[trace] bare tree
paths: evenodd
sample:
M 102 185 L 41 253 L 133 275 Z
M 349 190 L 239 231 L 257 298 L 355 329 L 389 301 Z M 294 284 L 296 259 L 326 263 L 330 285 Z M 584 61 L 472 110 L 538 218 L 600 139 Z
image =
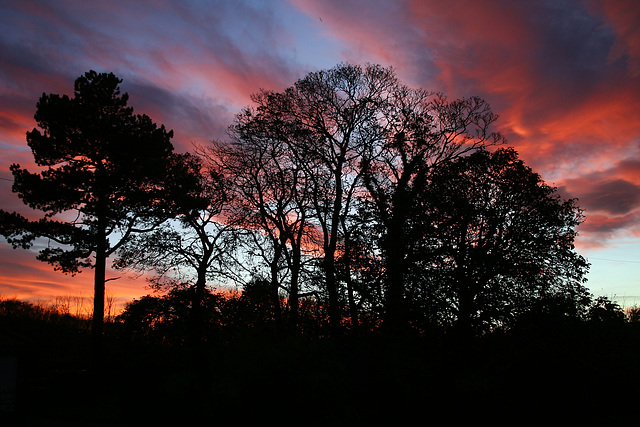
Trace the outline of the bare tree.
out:
M 383 133 L 379 118 L 386 108 L 389 92 L 397 83 L 392 70 L 373 65 L 363 67 L 347 64 L 340 64 L 332 69 L 311 73 L 283 92 L 263 91 L 253 96 L 255 107 L 247 110 L 238 116 L 238 122 L 231 128 L 232 134 L 239 141 L 253 143 L 257 140 L 274 140 L 283 145 L 283 153 L 293 167 L 304 173 L 305 180 L 304 191 L 308 195 L 313 215 L 308 217 L 320 238 L 320 246 L 331 328 L 335 333 L 339 333 L 343 316 L 340 286 L 336 274 L 336 261 L 344 249 L 344 231 L 349 228 L 348 215 L 354 211 L 353 199 L 362 189 L 360 164 L 362 156 L 369 146 L 377 144 Z
M 174 209 L 171 214 L 176 220 L 164 224 L 152 233 L 144 234 L 132 239 L 120 248 L 114 266 L 119 269 L 131 269 L 141 271 L 152 271 L 156 274 L 152 279 L 157 286 L 179 287 L 187 284 L 194 288 L 191 312 L 194 337 L 199 337 L 201 311 L 201 305 L 209 279 L 221 275 L 227 256 L 234 244 L 233 238 L 229 232 L 230 226 L 225 220 L 228 194 L 224 177 L 218 169 L 204 158 L 193 154 L 174 156 L 173 161 L 180 164 L 175 169 Z
M 215 158 L 233 183 L 230 188 L 234 191 L 235 202 L 228 220 L 242 231 L 248 244 L 247 249 L 250 254 L 255 254 L 267 264 L 269 277 L 271 302 L 275 310 L 276 322 L 281 326 L 280 291 L 287 290 L 290 324 L 295 330 L 298 320 L 298 310 L 301 287 L 300 281 L 304 260 L 309 252 L 311 223 L 307 220 L 310 216 L 309 180 L 305 169 L 298 167 L 287 145 L 277 138 L 272 138 L 255 128 L 250 110 L 237 116 L 237 121 L 231 134 L 232 138 L 229 144 L 214 142 L 210 150 L 211 158 Z

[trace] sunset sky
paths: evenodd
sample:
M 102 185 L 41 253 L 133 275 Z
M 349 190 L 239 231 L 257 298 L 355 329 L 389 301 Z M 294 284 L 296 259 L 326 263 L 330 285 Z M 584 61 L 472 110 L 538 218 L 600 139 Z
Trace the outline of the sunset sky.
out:
M 176 151 L 188 151 L 195 144 L 222 138 L 235 113 L 250 103 L 250 95 L 262 88 L 282 90 L 309 72 L 332 67 L 340 62 L 375 63 L 394 67 L 400 80 L 407 85 L 442 92 L 450 97 L 482 96 L 500 116 L 497 127 L 528 164 L 566 197 L 576 197 L 587 216 L 577 242 L 578 249 L 592 264 L 587 285 L 595 295 L 605 295 L 625 305 L 640 304 L 640 3 L 636 0 L 322 0 L 224 1 L 150 0 L 70 1 L 0 0 L 0 208 L 24 213 L 24 206 L 11 189 L 10 163 L 32 166 L 33 158 L 24 134 L 35 126 L 35 104 L 43 92 L 73 94 L 73 81 L 88 70 L 111 72 L 123 79 L 122 90 L 129 93 L 131 106 L 174 131 Z M 0 237 L 0 296 L 37 299 L 92 294 L 92 271 L 72 277 L 53 271 L 50 265 L 36 261 L 34 252 L 14 250 Z M 108 283 L 108 292 L 124 301 L 150 292 L 143 281 L 119 272 L 107 275 L 122 278 Z

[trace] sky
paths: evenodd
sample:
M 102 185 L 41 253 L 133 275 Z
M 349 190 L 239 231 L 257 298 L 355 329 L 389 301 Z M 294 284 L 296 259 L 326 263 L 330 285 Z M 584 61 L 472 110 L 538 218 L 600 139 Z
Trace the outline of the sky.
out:
M 588 219 L 579 228 L 576 249 L 592 263 L 587 285 L 595 296 L 604 295 L 626 306 L 640 305 L 640 3 L 636 0 L 275 0 L 148 0 L 73 1 L 0 0 L 0 208 L 24 213 L 25 207 L 11 189 L 10 164 L 34 165 L 24 134 L 37 126 L 33 118 L 38 98 L 44 93 L 73 94 L 73 81 L 87 71 L 112 72 L 123 80 L 121 86 L 135 110 L 174 131 L 173 145 L 182 153 L 214 139 L 222 139 L 235 114 L 251 103 L 250 96 L 262 89 L 283 90 L 308 73 L 344 63 L 390 65 L 404 84 L 443 93 L 450 98 L 481 96 L 500 117 L 496 125 L 523 160 L 567 198 L 576 198 Z M 92 271 L 69 277 L 36 260 L 34 251 L 14 250 L 0 237 L 0 296 L 34 300 L 92 295 Z M 144 280 L 122 272 L 109 272 L 108 293 L 123 302 L 150 292 Z

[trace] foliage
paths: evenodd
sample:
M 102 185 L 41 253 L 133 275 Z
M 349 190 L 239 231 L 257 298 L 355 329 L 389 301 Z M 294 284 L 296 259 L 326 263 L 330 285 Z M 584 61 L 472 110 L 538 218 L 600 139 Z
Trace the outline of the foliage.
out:
M 20 319 L 25 320 L 27 319 L 44 324 L 55 324 L 68 323 L 80 328 L 84 328 L 86 324 L 85 320 L 78 316 L 73 316 L 68 313 L 59 310 L 54 307 L 39 303 L 33 303 L 19 300 L 15 298 L 0 298 L 0 316 L 3 320 L 2 325 L 3 329 L 7 330 L 12 329 L 13 334 L 21 335 L 19 328 L 13 329 L 16 326 L 9 327 L 11 321 Z
M 531 310 L 540 310 L 545 305 L 554 312 L 561 306 L 572 316 L 588 303 L 589 293 L 583 284 L 589 264 L 574 249 L 576 227 L 584 219 L 574 200 L 562 200 L 554 188 L 548 185 L 520 160 L 513 149 L 502 148 L 492 152 L 482 149 L 442 164 L 433 171 L 415 206 L 418 212 L 410 226 L 408 244 L 413 255 L 407 260 L 412 282 L 408 290 L 418 310 L 427 310 L 430 316 L 444 323 L 457 323 L 460 327 L 480 331 L 509 324 L 519 316 Z
M 594 322 L 617 323 L 622 323 L 625 319 L 625 314 L 620 305 L 604 296 L 599 296 L 593 300 L 586 315 L 587 319 Z
M 17 299 L 0 297 L 0 357 L 11 353 L 11 349 L 15 352 L 26 351 L 46 354 L 49 361 L 58 363 L 84 356 L 87 351 L 87 345 L 89 341 L 91 322 L 84 318 L 65 313 L 46 303 L 22 301 Z M 34 366 L 34 370 L 40 369 L 44 366 Z
M 197 337 L 200 343 L 219 344 L 244 336 L 274 336 L 278 332 L 275 323 L 275 311 L 270 295 L 270 282 L 256 278 L 247 284 L 242 293 L 226 292 L 215 293 L 206 288 L 199 308 L 194 307 L 193 301 L 196 288 L 192 285 L 174 286 L 168 292 L 144 296 L 129 303 L 115 321 L 119 324 L 122 336 L 134 341 L 174 346 L 182 346 L 192 344 L 188 340 L 192 335 L 194 326 L 192 312 L 196 309 L 200 310 L 199 326 L 201 334 Z M 309 306 L 301 317 L 309 326 L 312 308 Z
M 157 296 L 147 295 L 133 301 L 128 304 L 123 312 L 116 318 L 116 322 L 122 326 L 121 332 L 129 339 L 151 343 L 170 345 L 184 345 L 191 334 L 192 323 L 190 313 L 193 308 L 194 295 L 196 291 L 195 286 L 172 287 L 166 294 Z M 203 315 L 202 322 L 206 325 L 218 324 L 220 320 L 218 308 L 222 297 L 205 290 L 204 295 L 200 303 Z
M 170 142 L 173 132 L 153 123 L 147 115 L 134 115 L 132 107 L 127 107 L 128 95 L 119 93 L 121 80 L 112 74 L 89 71 L 75 81 L 74 96 L 51 94 L 43 94 L 38 102 L 35 117 L 39 127 L 27 133 L 27 142 L 39 167 L 44 169 L 40 172 L 31 172 L 17 164 L 10 166 L 14 177 L 13 189 L 27 206 L 45 213 L 41 219 L 31 220 L 17 213 L 0 212 L 0 231 L 14 247 L 30 248 L 39 236 L 56 243 L 41 249 L 37 258 L 52 264 L 57 271 L 74 274 L 87 267 L 95 268 L 94 329 L 98 337 L 102 332 L 106 259 L 134 233 L 151 229 L 166 218 L 167 198 L 166 184 L 173 147 Z M 109 239 L 117 236 L 119 240 L 114 243 Z

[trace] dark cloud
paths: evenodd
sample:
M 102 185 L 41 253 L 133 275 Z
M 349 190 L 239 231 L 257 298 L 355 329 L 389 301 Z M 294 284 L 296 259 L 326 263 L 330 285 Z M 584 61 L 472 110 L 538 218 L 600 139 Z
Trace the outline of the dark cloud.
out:
M 590 211 L 615 216 L 628 214 L 640 208 L 640 160 L 634 157 L 620 160 L 606 169 L 585 174 L 577 177 L 564 180 L 561 190 L 574 195 L 579 198 L 581 206 Z
M 640 9 L 636 0 L 591 0 L 586 2 L 595 14 L 600 14 L 606 18 L 606 24 L 617 35 L 614 45 L 609 53 L 609 61 L 623 60 L 630 75 L 640 77 Z
M 617 232 L 627 231 L 633 234 L 636 230 L 640 230 L 640 160 L 633 158 L 625 158 L 608 168 L 573 178 L 564 180 L 563 185 L 559 187 L 559 192 L 568 197 L 577 198 L 579 206 L 585 210 L 587 220 L 580 228 L 586 239 L 592 239 L 589 234 L 596 234 L 598 239 L 610 238 Z
M 199 97 L 178 92 L 173 92 L 147 82 L 135 83 L 123 82 L 122 87 L 130 96 L 130 105 L 134 106 L 136 112 L 147 114 L 158 124 L 163 124 L 169 129 L 174 130 L 175 141 L 179 144 L 181 151 L 191 150 L 191 142 L 203 144 L 213 139 L 223 138 L 225 130 L 231 122 L 234 112 L 214 99 L 205 97 Z
M 584 241 L 592 243 L 597 243 L 604 247 L 610 239 L 614 238 L 621 232 L 625 233 L 625 230 L 636 229 L 640 223 L 640 216 L 636 214 L 631 214 L 618 216 L 602 215 L 595 214 L 593 215 L 587 215 L 585 222 L 579 226 L 580 233 L 584 235 Z
M 594 211 L 601 212 L 615 216 L 624 215 L 629 213 L 640 207 L 640 186 L 622 179 L 611 179 L 605 181 L 593 184 L 590 188 L 584 189 L 580 192 L 581 195 L 580 200 L 582 205 L 589 211 Z

